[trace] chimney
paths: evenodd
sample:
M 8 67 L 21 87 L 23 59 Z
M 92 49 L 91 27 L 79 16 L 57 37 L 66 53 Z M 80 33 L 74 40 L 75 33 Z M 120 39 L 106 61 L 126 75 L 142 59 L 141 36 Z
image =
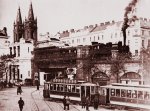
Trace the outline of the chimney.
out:
M 100 26 L 104 26 L 104 23 L 100 23 Z
M 73 33 L 76 31 L 73 29 L 71 29 L 70 32 Z
M 90 25 L 89 28 L 93 28 L 93 25 Z
M 110 24 L 109 20 L 108 22 L 105 22 L 105 25 L 110 25 Z
M 88 26 L 84 26 L 84 30 L 88 29 Z
M 115 21 L 113 19 L 112 24 L 115 24 Z
M 123 37 L 124 46 L 126 46 L 126 29 L 129 27 L 128 22 L 128 18 L 124 18 L 124 22 L 122 27 Z

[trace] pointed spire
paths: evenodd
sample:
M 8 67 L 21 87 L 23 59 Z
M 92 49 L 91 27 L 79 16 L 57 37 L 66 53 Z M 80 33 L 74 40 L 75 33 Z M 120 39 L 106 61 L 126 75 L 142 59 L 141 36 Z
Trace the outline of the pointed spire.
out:
M 20 7 L 19 7 L 16 20 L 16 23 L 21 23 L 22 25 L 22 19 L 21 14 Z
M 31 2 L 29 9 L 28 16 L 28 20 L 34 20 L 34 15 L 32 5 L 32 4 Z

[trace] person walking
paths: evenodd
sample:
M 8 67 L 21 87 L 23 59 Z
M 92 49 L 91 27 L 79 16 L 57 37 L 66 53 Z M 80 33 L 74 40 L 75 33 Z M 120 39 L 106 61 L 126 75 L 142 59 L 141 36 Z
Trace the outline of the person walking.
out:
M 89 110 L 90 101 L 88 95 L 86 98 L 86 111 L 90 111 Z
M 70 100 L 69 96 L 67 96 L 66 101 L 67 110 L 69 110 Z
M 97 95 L 95 95 L 93 103 L 94 105 L 94 109 L 97 110 L 98 109 L 99 101 L 99 96 Z
M 63 100 L 64 110 L 66 110 L 66 96 L 64 96 Z
M 19 85 L 17 89 L 17 96 L 19 92 L 21 96 L 22 90 L 21 85 Z
M 81 99 L 81 102 L 82 108 L 85 108 L 86 104 L 86 98 L 84 94 Z
M 20 110 L 21 111 L 23 110 L 24 102 L 22 99 L 22 97 L 20 97 L 20 100 L 18 102 Z

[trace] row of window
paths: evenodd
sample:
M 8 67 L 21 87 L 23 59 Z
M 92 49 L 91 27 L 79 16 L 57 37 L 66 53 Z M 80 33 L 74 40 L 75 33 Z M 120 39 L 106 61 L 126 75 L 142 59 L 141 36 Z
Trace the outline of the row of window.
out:
M 131 90 L 127 90 L 121 89 L 123 90 L 117 89 L 111 89 L 111 96 L 122 97 L 126 97 L 124 98 L 128 97 L 126 98 L 132 98 L 145 99 L 150 99 L 150 92 L 143 91 Z
M 15 57 L 20 57 L 20 46 L 15 46 L 17 47 L 12 47 L 8 48 L 10 49 L 10 55 L 13 55 L 14 53 Z M 29 54 L 30 52 L 29 46 L 27 50 L 28 52 Z M 16 55 L 17 52 L 18 55 Z

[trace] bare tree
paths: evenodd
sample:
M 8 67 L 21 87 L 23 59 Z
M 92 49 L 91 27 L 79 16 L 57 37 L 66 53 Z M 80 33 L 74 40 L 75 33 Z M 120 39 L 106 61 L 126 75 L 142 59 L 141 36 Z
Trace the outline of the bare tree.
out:
M 112 77 L 113 75 L 116 79 L 116 82 L 119 83 L 120 82 L 120 78 L 119 74 L 123 71 L 124 73 L 125 69 L 125 64 L 127 61 L 128 60 L 131 58 L 131 54 L 129 53 L 118 53 L 115 59 L 112 59 L 109 61 L 111 64 L 110 72 Z

